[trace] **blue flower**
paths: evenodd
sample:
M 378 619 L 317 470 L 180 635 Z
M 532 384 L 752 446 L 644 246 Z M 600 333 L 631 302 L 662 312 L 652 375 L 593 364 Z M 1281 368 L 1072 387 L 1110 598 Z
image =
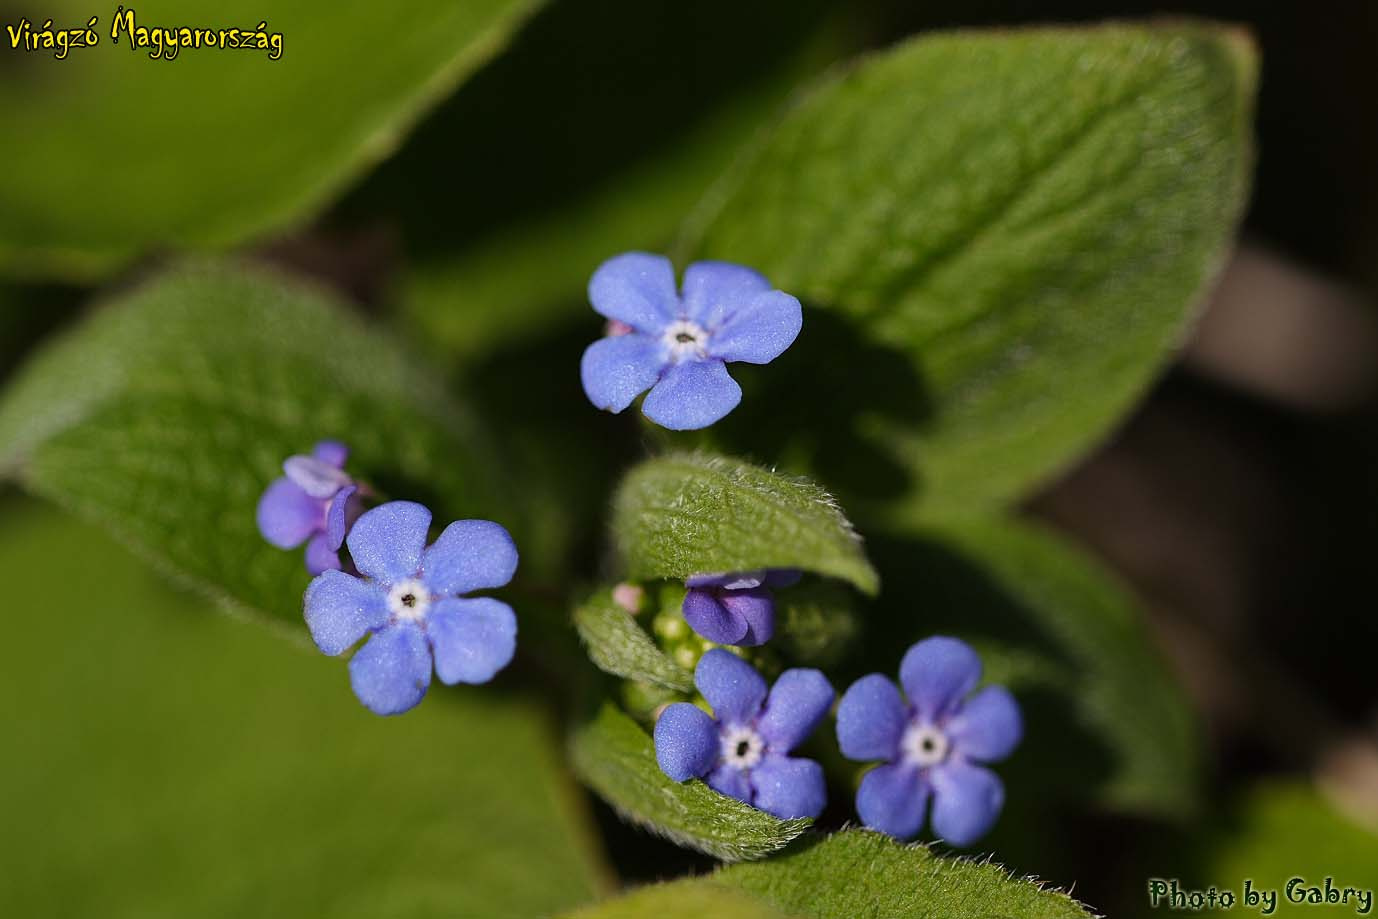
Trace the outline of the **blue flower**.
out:
M 1022 719 L 1018 705 L 1006 688 L 991 685 L 970 696 L 981 676 L 980 660 L 971 646 L 955 638 L 933 637 L 911 646 L 902 660 L 899 677 L 908 699 L 907 704 L 894 684 L 879 673 L 858 679 L 842 696 L 837 715 L 837 735 L 842 754 L 855 761 L 885 760 L 864 775 L 856 799 L 857 812 L 865 825 L 905 841 L 919 834 L 931 799 L 934 834 L 955 846 L 968 846 L 991 829 L 1003 805 L 1004 787 L 996 774 L 976 764 L 1001 760 L 1013 751 L 1022 738 Z
M 774 632 L 774 601 L 770 588 L 788 587 L 798 582 L 801 573 L 791 569 L 777 569 L 728 574 L 692 576 L 686 580 L 687 591 L 682 607 L 685 620 L 697 634 L 715 643 L 742 646 L 757 646 L 769 641 Z
M 715 790 L 783 819 L 818 816 L 826 803 L 826 791 L 822 769 L 816 761 L 786 755 L 811 734 L 832 705 L 834 690 L 821 672 L 811 669 L 786 670 L 767 693 L 767 684 L 754 667 L 724 649 L 711 649 L 700 659 L 695 672 L 696 686 L 715 711 L 716 719 L 690 703 L 675 703 L 666 708 L 655 725 L 654 739 L 657 761 L 663 772 L 676 782 L 700 777 Z
M 307 542 L 305 557 L 307 570 L 313 575 L 341 567 L 338 552 L 343 543 L 349 526 L 362 510 L 358 485 L 343 469 L 349 449 L 340 442 L 322 441 L 316 445 L 311 456 L 295 455 L 283 462 L 285 476 L 274 480 L 261 497 L 257 509 L 257 522 L 261 533 L 268 542 L 282 549 L 290 549 Z
M 366 707 L 380 715 L 399 714 L 419 704 L 428 687 L 433 666 L 443 683 L 485 683 L 510 662 L 515 649 L 516 619 L 511 607 L 495 599 L 461 597 L 472 591 L 503 586 L 511 580 L 518 563 L 518 552 L 508 532 L 496 522 L 466 519 L 450 524 L 430 547 L 425 546 L 432 513 L 414 502 L 394 501 L 363 513 L 348 535 L 347 545 L 361 578 L 334 569 L 323 572 L 307 587 L 303 612 L 312 637 L 324 654 L 339 655 L 369 633 L 370 638 L 348 663 L 353 690 Z
M 596 270 L 589 284 L 589 298 L 595 310 L 610 320 L 610 335 L 586 348 L 581 363 L 581 377 L 587 396 L 596 407 L 614 412 L 625 410 L 640 393 L 651 390 L 642 407 L 647 418 L 668 429 L 687 430 L 704 428 L 726 416 L 741 400 L 741 389 L 726 371 L 726 362 L 770 363 L 790 346 L 802 327 L 802 310 L 797 298 L 772 288 L 768 281 L 752 269 L 728 263 L 707 261 L 691 264 L 684 273 L 682 295 L 676 291 L 673 264 L 664 257 L 632 251 L 609 259 Z

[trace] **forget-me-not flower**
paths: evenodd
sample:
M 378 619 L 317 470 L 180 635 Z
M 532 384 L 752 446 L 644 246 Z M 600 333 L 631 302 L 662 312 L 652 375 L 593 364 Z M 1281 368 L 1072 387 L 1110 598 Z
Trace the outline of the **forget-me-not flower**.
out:
M 357 483 L 343 470 L 349 451 L 343 443 L 323 440 L 315 446 L 311 455 L 294 455 L 283 463 L 285 475 L 273 481 L 262 496 L 257 507 L 257 522 L 261 533 L 268 542 L 282 549 L 292 549 L 306 541 L 305 561 L 308 571 L 313 575 L 341 567 L 338 552 L 344 542 L 347 529 L 362 509 Z
M 339 655 L 368 634 L 370 638 L 348 663 L 353 690 L 366 707 L 381 715 L 399 714 L 419 704 L 429 685 L 432 667 L 445 684 L 487 682 L 512 660 L 518 624 L 510 606 L 490 597 L 469 598 L 460 595 L 508 584 L 516 570 L 519 554 L 506 528 L 487 520 L 462 520 L 450 524 L 430 547 L 426 543 L 432 513 L 417 502 L 393 501 L 363 513 L 349 533 L 347 545 L 361 578 L 336 570 L 325 571 L 312 582 L 305 593 L 304 615 L 312 637 L 324 654 Z
M 856 761 L 885 760 L 864 775 L 856 799 L 857 812 L 865 825 L 906 841 L 917 835 L 923 826 L 931 799 L 933 832 L 954 846 L 968 846 L 991 829 L 1003 806 L 1004 788 L 997 775 L 977 764 L 1001 760 L 1013 751 L 1022 738 L 1022 717 L 1017 703 L 1005 688 L 991 685 L 971 695 L 982 674 L 979 657 L 969 645 L 955 638 L 933 637 L 912 645 L 902 660 L 899 677 L 908 701 L 888 678 L 878 673 L 862 677 L 845 692 L 839 704 L 836 726 L 841 753 Z
M 646 417 L 667 429 L 686 430 L 705 428 L 724 417 L 741 401 L 741 389 L 727 372 L 726 362 L 770 363 L 791 345 L 802 327 L 802 310 L 797 298 L 773 288 L 763 276 L 748 267 L 723 262 L 705 261 L 692 264 L 684 271 L 682 292 L 677 291 L 673 266 L 667 257 L 631 251 L 609 259 L 596 270 L 587 289 L 594 309 L 610 320 L 610 335 L 590 345 L 582 355 L 581 376 L 586 395 L 597 407 L 614 412 L 624 411 L 639 394 L 651 390 L 641 406 Z
M 757 646 L 769 641 L 774 633 L 774 600 L 771 588 L 789 587 L 800 580 L 800 571 L 789 569 L 774 569 L 718 575 L 697 575 L 686 579 L 687 592 L 681 608 L 686 621 L 701 637 L 717 643 L 739 646 Z
M 825 676 L 816 669 L 785 670 L 768 693 L 766 682 L 752 666 L 727 650 L 714 648 L 703 655 L 695 670 L 695 685 L 714 710 L 715 718 L 690 703 L 674 703 L 666 708 L 655 725 L 654 740 L 657 762 L 664 773 L 676 782 L 700 777 L 715 790 L 783 819 L 818 816 L 827 801 L 823 771 L 816 761 L 787 755 L 813 732 L 832 704 L 834 692 Z

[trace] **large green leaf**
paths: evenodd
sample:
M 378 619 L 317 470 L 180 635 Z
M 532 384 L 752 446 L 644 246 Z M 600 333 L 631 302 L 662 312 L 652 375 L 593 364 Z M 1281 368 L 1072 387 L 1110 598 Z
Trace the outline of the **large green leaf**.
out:
M 837 491 L 886 499 L 875 510 L 896 517 L 966 514 L 1015 497 L 1059 471 L 1106 434 L 1169 358 L 1224 255 L 1245 198 L 1250 158 L 1248 135 L 1257 61 L 1247 35 L 1206 24 L 937 34 L 921 37 L 831 77 L 786 113 L 770 135 L 710 195 L 686 232 L 686 254 L 748 263 L 811 304 L 799 343 L 766 373 L 720 430 L 734 449 L 807 459 Z
M 576 733 L 571 743 L 572 765 L 579 776 L 624 818 L 678 844 L 729 861 L 758 858 L 777 850 L 799 835 L 812 822 L 806 819 L 783 821 L 715 791 L 697 779 L 680 784 L 669 779 L 657 766 L 652 739 L 632 719 L 608 703 L 595 719 Z
M 633 579 L 666 578 L 682 579 L 694 574 L 745 571 L 766 568 L 795 568 L 847 580 L 863 592 L 876 593 L 880 580 L 862 550 L 861 541 L 832 497 L 816 485 L 731 459 L 700 454 L 671 454 L 644 462 L 629 473 L 614 499 L 613 531 Z
M 360 172 L 390 153 L 415 120 L 497 50 L 536 4 L 534 0 L 467 0 L 463 4 L 409 0 L 389 6 L 385 23 L 374 6 L 301 0 L 268 9 L 249 4 L 151 2 L 136 4 L 138 27 L 255 30 L 260 21 L 283 36 L 282 57 L 270 61 L 267 51 L 180 49 L 174 60 L 150 60 L 146 50 L 133 50 L 125 33 L 111 43 L 113 7 L 97 10 L 83 3 L 60 0 L 30 13 L 35 31 L 51 16 L 55 28 L 84 28 L 92 13 L 99 15 L 97 47 L 72 50 L 63 61 L 52 60 L 53 52 L 5 51 L 11 72 L 0 85 L 0 118 L 16 128 L 0 152 L 0 172 L 9 178 L 0 189 L 0 269 L 20 273 L 96 274 L 141 251 L 169 246 L 223 246 L 291 225 L 311 215 Z
M 648 886 L 569 914 L 565 919 L 644 919 L 651 916 L 661 919 L 783 919 L 792 919 L 751 895 L 722 886 L 710 880 L 693 879 Z
M 5 725 L 5 755 L 0 758 L 0 805 L 6 828 L 0 840 L 0 911 L 9 916 L 192 917 L 483 917 L 529 919 L 576 906 L 604 892 L 606 876 L 579 792 L 561 768 L 558 739 L 538 707 L 490 688 L 432 689 L 427 704 L 399 719 L 378 719 L 358 705 L 341 662 L 274 641 L 228 618 L 201 614 L 203 601 L 170 591 L 109 538 L 74 521 L 10 497 L 0 507 L 0 571 L 6 572 L 6 640 L 0 648 L 0 721 Z
M 998 767 L 1010 786 L 1007 800 L 1016 820 L 1056 801 L 1084 803 L 1090 797 L 1107 807 L 1175 819 L 1185 817 L 1197 803 L 1199 783 L 1199 736 L 1186 697 L 1152 643 L 1133 598 L 1104 569 L 1049 530 L 1016 520 L 970 520 L 927 531 L 922 538 L 876 545 L 877 562 L 890 574 L 885 608 L 867 617 L 868 668 L 895 672 L 904 646 L 934 633 L 954 634 L 970 641 L 982 652 L 988 681 L 1009 685 L 1025 706 L 1027 726 L 1025 743 L 1008 763 Z
M 715 882 L 748 891 L 792 915 L 812 919 L 858 919 L 862 917 L 905 917 L 909 919 L 991 919 L 996 916 L 1023 919 L 1085 919 L 1090 915 L 1067 895 L 1043 889 L 1034 882 L 1014 879 L 998 865 L 936 857 L 923 846 L 903 845 L 872 831 L 848 830 L 824 837 L 808 837 L 780 856 L 767 861 L 725 867 L 712 876 Z
M 299 624 L 301 594 L 307 582 L 300 551 L 283 552 L 267 544 L 256 530 L 255 504 L 285 458 L 328 436 L 345 440 L 353 450 L 349 468 L 388 494 L 428 502 L 439 518 L 490 517 L 513 526 L 484 436 L 469 415 L 393 341 L 371 330 L 321 292 L 242 265 L 206 265 L 179 269 L 96 310 L 88 320 L 36 356 L 0 398 L 0 473 L 16 474 L 28 488 L 107 525 L 156 563 L 225 601 Z

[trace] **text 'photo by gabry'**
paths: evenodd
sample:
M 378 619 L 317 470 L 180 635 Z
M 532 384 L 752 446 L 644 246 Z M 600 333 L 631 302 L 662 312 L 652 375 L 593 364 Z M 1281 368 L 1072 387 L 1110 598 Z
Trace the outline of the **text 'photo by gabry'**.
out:
M 174 61 L 183 50 L 240 50 L 266 52 L 267 59 L 275 61 L 282 58 L 284 37 L 281 32 L 269 31 L 267 20 L 261 20 L 253 30 L 234 27 L 213 28 L 186 26 L 146 26 L 138 24 L 136 9 L 117 6 L 108 35 L 113 45 L 120 45 L 121 36 L 125 36 L 125 45 L 131 50 L 147 49 L 148 58 Z M 54 27 L 53 19 L 47 19 L 38 27 L 26 17 L 13 24 L 5 23 L 10 49 L 29 52 L 46 51 L 59 60 L 66 59 L 71 51 L 97 47 L 101 41 L 99 16 L 91 16 L 83 25 L 73 28 Z

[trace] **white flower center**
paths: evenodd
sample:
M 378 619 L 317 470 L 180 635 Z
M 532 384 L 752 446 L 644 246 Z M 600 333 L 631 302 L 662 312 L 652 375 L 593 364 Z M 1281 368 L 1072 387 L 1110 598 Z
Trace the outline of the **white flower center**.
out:
M 389 592 L 387 600 L 389 609 L 394 616 L 402 620 L 417 621 L 424 619 L 431 603 L 431 594 L 419 580 L 408 579 L 394 584 Z
M 662 339 L 672 361 L 678 363 L 686 359 L 701 359 L 706 357 L 709 334 L 699 325 L 691 321 L 681 319 L 670 323 L 664 330 Z
M 901 740 L 901 748 L 904 758 L 910 762 L 921 767 L 937 765 L 946 759 L 950 749 L 950 742 L 945 733 L 938 728 L 931 725 L 912 724 L 906 731 Z
M 727 728 L 720 736 L 721 758 L 726 765 L 742 770 L 754 768 L 763 758 L 765 743 L 758 733 L 749 727 L 739 725 Z

